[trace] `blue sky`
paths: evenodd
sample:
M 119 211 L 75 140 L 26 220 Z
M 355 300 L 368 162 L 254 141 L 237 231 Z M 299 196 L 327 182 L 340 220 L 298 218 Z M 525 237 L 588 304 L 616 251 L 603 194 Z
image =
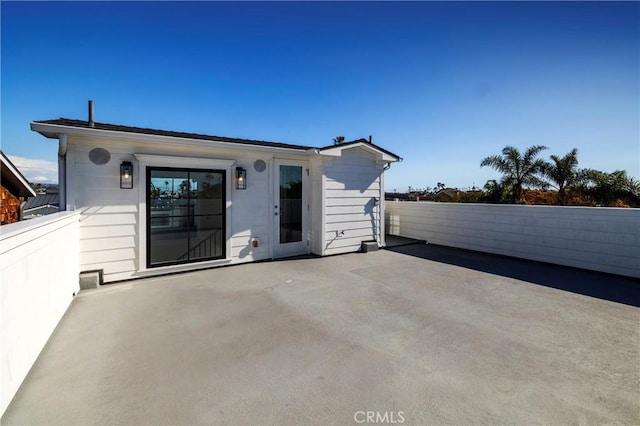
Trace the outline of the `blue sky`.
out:
M 57 143 L 29 130 L 31 120 L 64 117 L 86 119 L 87 99 L 95 100 L 96 121 L 145 127 L 320 146 L 331 144 L 334 137 L 343 134 L 348 141 L 373 134 L 374 142 L 405 158 L 387 173 L 386 190 L 433 187 L 438 181 L 454 187 L 482 186 L 488 179 L 499 177 L 494 170 L 478 166 L 483 157 L 499 153 L 506 144 L 522 148 L 539 143 L 550 147 L 549 153 L 563 155 L 576 146 L 581 166 L 607 171 L 623 169 L 636 178 L 640 176 L 640 2 L 347 2 L 224 3 L 220 2 L 1 2 L 1 147 L 32 180 L 55 179 Z

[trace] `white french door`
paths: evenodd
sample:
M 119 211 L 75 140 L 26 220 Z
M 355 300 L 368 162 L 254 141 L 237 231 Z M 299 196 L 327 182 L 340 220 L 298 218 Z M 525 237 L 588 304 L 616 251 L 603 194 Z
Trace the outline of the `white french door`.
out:
M 274 257 L 284 257 L 305 254 L 309 253 L 308 238 L 308 209 L 307 166 L 306 162 L 286 160 L 275 160 L 274 165 L 274 241 Z

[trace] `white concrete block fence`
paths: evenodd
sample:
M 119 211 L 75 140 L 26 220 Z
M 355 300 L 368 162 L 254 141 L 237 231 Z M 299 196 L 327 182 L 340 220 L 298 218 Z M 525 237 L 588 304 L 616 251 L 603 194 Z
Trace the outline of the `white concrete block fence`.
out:
M 61 212 L 44 217 L 2 226 L 0 230 L 0 277 L 1 281 L 0 346 L 0 413 L 4 413 L 10 402 L 79 289 L 79 224 L 80 212 Z
M 404 202 L 394 201 L 386 203 L 385 215 L 386 229 L 388 234 L 424 240 L 429 243 L 503 255 L 621 275 L 640 278 L 640 209 L 482 204 L 423 202 Z

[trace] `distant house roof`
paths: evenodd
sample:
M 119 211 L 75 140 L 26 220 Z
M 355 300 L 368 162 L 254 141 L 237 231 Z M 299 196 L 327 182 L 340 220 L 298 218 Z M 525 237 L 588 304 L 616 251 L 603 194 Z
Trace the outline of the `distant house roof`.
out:
M 40 208 L 44 206 L 52 206 L 59 207 L 59 194 L 41 194 L 43 195 L 38 195 L 34 197 L 27 200 L 24 206 L 24 211 L 27 212 L 28 210 Z
M 35 197 L 36 193 L 28 181 L 17 168 L 2 151 L 0 151 L 1 163 L 1 174 L 0 179 L 3 187 L 7 188 L 14 196 L 21 197 Z
M 171 137 L 229 143 L 236 144 L 289 149 L 304 151 L 313 150 L 330 155 L 332 151 L 341 150 L 361 145 L 379 153 L 383 154 L 388 161 L 401 161 L 400 157 L 376 145 L 369 143 L 366 139 L 362 139 L 337 145 L 332 145 L 320 148 L 310 146 L 258 140 L 235 138 L 194 133 L 181 132 L 102 123 L 95 122 L 92 127 L 88 121 L 74 119 L 60 118 L 51 120 L 39 120 L 32 122 L 32 129 L 49 138 L 57 138 L 60 131 L 59 127 L 47 129 L 47 125 L 92 130 L 98 130 L 139 134 Z
M 447 188 L 439 191 L 434 195 L 434 197 L 439 198 L 448 197 L 446 198 L 452 199 L 456 197 L 460 191 L 460 190 L 453 188 Z

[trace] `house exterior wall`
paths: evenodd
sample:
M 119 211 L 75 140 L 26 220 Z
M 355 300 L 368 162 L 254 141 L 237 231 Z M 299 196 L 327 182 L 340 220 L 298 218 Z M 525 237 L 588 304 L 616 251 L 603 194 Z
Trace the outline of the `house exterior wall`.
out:
M 504 205 L 421 202 L 386 202 L 387 233 L 394 235 L 425 240 L 429 243 L 498 254 L 640 278 L 640 209 L 576 207 Z
M 310 229 L 309 233 L 310 237 L 310 252 L 316 255 L 324 255 L 324 245 L 325 225 L 324 216 L 325 206 L 324 187 L 325 185 L 323 161 L 322 157 L 310 157 L 310 177 L 309 181 L 310 191 L 310 205 L 314 207 L 310 211 L 309 217 Z
M 16 197 L 6 188 L 2 186 L 0 189 L 0 225 L 4 225 L 14 223 L 20 221 L 20 213 L 21 201 Z
M 383 234 L 381 234 L 382 210 L 381 200 L 385 197 L 381 183 L 381 176 L 383 172 L 383 165 L 376 162 L 375 156 L 360 148 L 344 149 L 341 156 L 324 160 L 323 170 L 324 204 L 324 245 L 322 254 L 327 255 L 359 251 L 362 242 L 375 240 L 384 245 Z
M 327 255 L 358 251 L 362 241 L 376 240 L 384 245 L 382 212 L 383 192 L 382 181 L 383 165 L 373 152 L 359 147 L 346 148 L 337 156 L 242 145 L 224 148 L 167 137 L 165 141 L 149 140 L 139 136 L 92 136 L 69 135 L 66 157 L 67 210 L 81 210 L 80 231 L 80 266 L 82 271 L 103 270 L 105 283 L 160 274 L 274 258 L 277 230 L 274 221 L 274 203 L 277 193 L 275 167 L 277 161 L 286 160 L 302 162 L 308 170 L 307 185 L 309 252 L 319 255 Z M 196 263 L 148 268 L 146 250 L 146 166 L 204 169 L 222 169 L 226 171 L 226 258 Z M 120 189 L 120 163 L 130 161 L 134 166 L 134 189 Z M 89 152 L 95 148 L 105 148 L 111 155 L 109 163 L 97 165 L 89 161 Z M 247 190 L 235 190 L 235 167 L 243 167 L 247 173 Z M 267 169 L 259 173 L 254 167 L 255 160 L 264 160 Z M 252 244 L 257 239 L 258 247 Z
M 273 164 L 275 159 L 308 160 L 306 155 L 281 154 L 248 150 L 243 148 L 227 150 L 193 146 L 186 151 L 184 145 L 167 143 L 161 147 L 138 140 L 115 140 L 80 138 L 69 138 L 67 157 L 68 209 L 82 209 L 80 251 L 81 270 L 104 269 L 104 282 L 109 282 L 162 273 L 260 260 L 272 258 L 273 212 Z M 146 246 L 146 165 L 168 166 L 151 160 L 138 161 L 137 153 L 140 158 L 151 157 L 165 157 L 165 161 L 170 161 L 172 167 L 220 168 L 216 160 L 232 162 L 233 166 L 226 167 L 227 191 L 227 259 L 166 267 L 147 269 L 145 251 L 141 249 Z M 134 165 L 134 190 L 119 189 L 119 168 L 122 161 L 131 161 Z M 89 152 L 98 147 L 110 151 L 111 159 L 106 165 L 95 165 L 89 159 Z M 235 190 L 235 166 L 246 168 L 248 185 L 246 190 Z M 268 164 L 263 172 L 256 171 L 253 165 L 259 158 Z M 252 239 L 259 239 L 259 247 L 253 247 Z

